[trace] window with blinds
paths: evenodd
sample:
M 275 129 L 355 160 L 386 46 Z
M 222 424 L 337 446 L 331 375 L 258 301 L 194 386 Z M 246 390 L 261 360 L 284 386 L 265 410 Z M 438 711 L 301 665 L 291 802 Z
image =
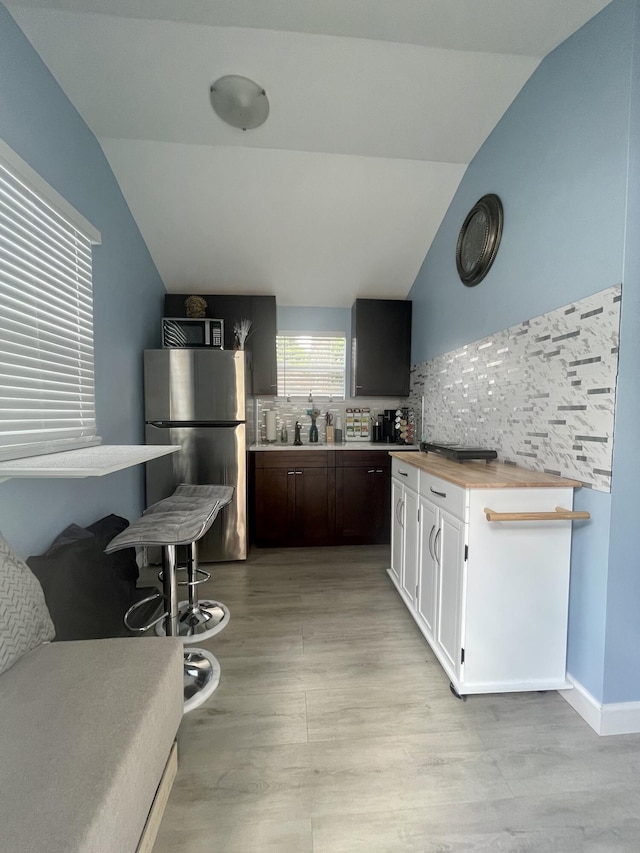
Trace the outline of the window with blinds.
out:
M 100 443 L 95 420 L 92 284 L 92 243 L 99 242 L 99 233 L 7 146 L 0 141 L 0 459 L 12 459 Z
M 344 333 L 326 332 L 303 333 L 291 332 L 283 332 L 277 336 L 277 392 L 279 396 L 308 397 L 311 390 L 314 397 L 331 396 L 338 398 L 345 396 L 346 339 Z

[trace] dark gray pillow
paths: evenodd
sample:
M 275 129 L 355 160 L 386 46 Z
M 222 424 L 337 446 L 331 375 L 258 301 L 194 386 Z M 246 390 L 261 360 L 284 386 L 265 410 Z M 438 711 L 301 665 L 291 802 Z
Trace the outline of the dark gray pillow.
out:
M 76 524 L 71 524 L 58 535 L 51 544 L 45 553 L 46 557 L 52 555 L 57 549 L 82 539 L 91 539 L 92 533 Z
M 4 672 L 26 653 L 45 642 L 53 639 L 55 635 L 54 626 L 47 608 L 42 588 L 34 575 L 23 560 L 18 557 L 0 533 L 0 673 Z
M 136 590 L 138 571 L 134 547 L 112 555 L 105 554 L 104 549 L 113 537 L 128 527 L 129 521 L 116 515 L 110 515 L 85 528 L 75 524 L 70 525 L 59 534 L 43 555 L 28 557 L 27 563 L 42 585 L 47 605 L 55 627 L 56 640 L 62 641 L 124 636 L 131 636 L 123 621 L 124 614 L 133 603 L 151 593 L 147 590 Z

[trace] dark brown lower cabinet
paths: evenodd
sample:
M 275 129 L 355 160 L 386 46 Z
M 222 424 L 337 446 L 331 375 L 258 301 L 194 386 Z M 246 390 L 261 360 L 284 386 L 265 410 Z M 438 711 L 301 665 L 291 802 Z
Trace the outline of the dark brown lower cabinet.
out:
M 339 544 L 384 544 L 390 542 L 390 457 L 382 451 L 346 451 L 336 455 L 336 539 Z
M 390 458 L 385 451 L 301 451 L 259 451 L 252 454 L 252 520 L 253 540 L 257 546 L 302 546 L 344 544 L 382 544 L 390 541 Z
M 262 546 L 273 546 L 285 544 L 288 537 L 290 525 L 289 517 L 290 513 L 289 502 L 289 478 L 287 468 L 256 467 L 254 476 L 253 525 L 255 543 Z M 291 494 L 295 500 L 295 492 L 292 486 Z
M 254 476 L 254 521 L 253 525 L 255 542 L 258 546 L 309 545 L 324 545 L 333 543 L 335 532 L 335 465 L 328 458 L 333 452 L 316 451 L 306 452 L 302 451 L 268 451 L 256 453 Z

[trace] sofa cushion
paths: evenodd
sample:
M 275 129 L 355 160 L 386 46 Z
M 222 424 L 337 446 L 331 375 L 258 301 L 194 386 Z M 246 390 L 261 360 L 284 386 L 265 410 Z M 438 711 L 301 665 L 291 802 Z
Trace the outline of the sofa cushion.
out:
M 42 589 L 37 579 L 24 562 L 19 558 L 0 533 L 0 674 L 8 669 L 27 652 L 54 637 L 54 627 L 48 611 Z
M 0 792 L 0 850 L 15 853 L 134 853 L 183 712 L 183 648 L 179 638 L 139 637 L 46 644 L 30 652 L 2 676 L 0 691 Z

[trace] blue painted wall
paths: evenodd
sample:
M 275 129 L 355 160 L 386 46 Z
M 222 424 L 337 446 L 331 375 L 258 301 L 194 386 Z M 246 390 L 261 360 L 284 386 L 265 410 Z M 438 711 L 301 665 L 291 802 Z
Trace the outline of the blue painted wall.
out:
M 277 326 L 279 331 L 332 332 L 344 332 L 348 340 L 350 339 L 351 327 L 351 312 L 349 308 L 337 308 L 277 306 Z
M 640 700 L 640 669 L 637 665 L 637 650 L 640 646 L 640 584 L 638 535 L 631 516 L 636 503 L 634 485 L 637 480 L 638 366 L 640 362 L 638 327 L 640 317 L 637 250 L 638 218 L 638 62 L 633 49 L 638 47 L 638 0 L 616 0 L 551 54 L 539 66 L 469 166 L 409 295 L 413 302 L 413 363 L 425 360 L 623 281 L 619 400 L 616 422 L 613 491 L 611 495 L 579 489 L 575 504 L 592 512 L 592 522 L 575 526 L 572 565 L 568 669 L 599 701 Z M 499 254 L 487 278 L 477 288 L 466 288 L 458 281 L 454 256 L 458 231 L 469 208 L 486 192 L 497 192 L 506 211 L 504 231 Z M 632 105 L 633 130 L 628 122 Z
M 162 311 L 164 287 L 102 151 L 94 137 L 2 4 L 0 4 L 0 137 L 101 232 L 102 244 L 94 249 L 94 305 L 97 428 L 107 444 L 143 444 L 142 348 L 157 345 L 157 332 Z M 112 511 L 130 519 L 138 516 L 143 506 L 143 472 L 141 466 L 101 478 L 76 481 L 55 480 L 9 481 L 0 484 L 0 528 L 16 550 L 25 556 L 43 550 L 60 529 L 70 523 L 87 524 Z

